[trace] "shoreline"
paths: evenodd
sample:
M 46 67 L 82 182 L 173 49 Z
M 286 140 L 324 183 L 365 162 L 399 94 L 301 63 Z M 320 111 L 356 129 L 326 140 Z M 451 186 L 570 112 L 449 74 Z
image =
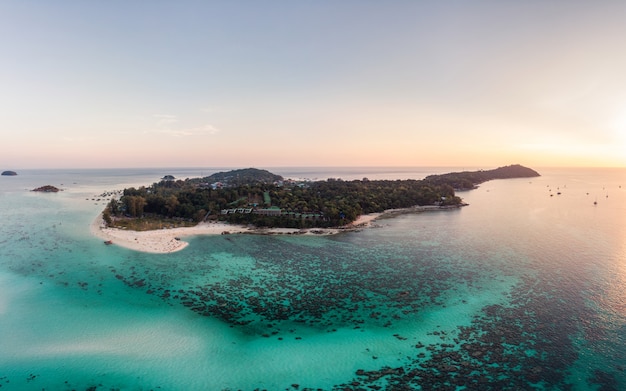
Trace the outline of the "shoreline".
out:
M 202 222 L 195 226 L 145 231 L 135 231 L 106 227 L 101 212 L 90 225 L 91 234 L 106 242 L 136 251 L 158 254 L 165 254 L 180 251 L 190 244 L 182 238 L 191 236 L 210 235 L 238 234 L 277 235 L 332 235 L 344 232 L 348 232 L 363 228 L 371 227 L 373 222 L 381 218 L 393 217 L 400 214 L 416 213 L 428 211 L 456 209 L 460 207 L 448 208 L 436 206 L 417 206 L 409 208 L 387 210 L 383 212 L 361 215 L 353 222 L 345 226 L 330 228 L 309 228 L 305 229 L 291 228 L 259 228 L 251 226 L 236 225 L 222 222 Z

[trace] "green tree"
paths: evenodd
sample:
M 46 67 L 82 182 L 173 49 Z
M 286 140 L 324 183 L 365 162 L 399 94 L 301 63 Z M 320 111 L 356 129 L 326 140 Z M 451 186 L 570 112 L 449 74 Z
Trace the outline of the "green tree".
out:
M 133 217 L 138 217 L 143 216 L 144 208 L 147 204 L 146 199 L 141 196 L 125 196 L 123 198 L 127 213 Z
M 103 219 L 108 227 L 109 226 L 112 224 L 112 219 L 111 214 L 109 209 L 108 208 L 103 211 Z
M 166 199 L 165 204 L 165 208 L 167 212 L 168 217 L 172 217 L 175 213 L 180 203 L 178 199 L 175 195 L 172 195 Z

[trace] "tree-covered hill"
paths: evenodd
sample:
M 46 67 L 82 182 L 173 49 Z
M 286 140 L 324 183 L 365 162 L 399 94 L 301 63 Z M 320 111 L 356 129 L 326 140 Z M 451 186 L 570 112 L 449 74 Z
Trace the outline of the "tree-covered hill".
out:
M 220 182 L 228 185 L 229 186 L 234 186 L 253 185 L 259 183 L 269 183 L 267 184 L 278 182 L 283 180 L 283 177 L 265 170 L 253 168 L 248 168 L 246 169 L 240 169 L 223 172 L 219 172 L 200 179 L 199 181 L 207 183 L 213 183 Z

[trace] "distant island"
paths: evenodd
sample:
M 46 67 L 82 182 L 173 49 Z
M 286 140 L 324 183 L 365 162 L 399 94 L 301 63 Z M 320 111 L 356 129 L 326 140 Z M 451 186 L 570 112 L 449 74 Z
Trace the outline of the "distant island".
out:
M 462 199 L 455 194 L 455 190 L 471 189 L 488 180 L 499 179 L 537 177 L 541 174 L 520 165 L 511 165 L 492 170 L 468 171 L 429 176 L 421 180 L 371 180 L 367 179 L 346 181 L 332 178 L 320 181 L 293 181 L 265 170 L 250 168 L 216 173 L 208 177 L 178 180 L 165 177 L 159 182 L 147 187 L 125 189 L 119 200 L 111 200 L 103 212 L 103 219 L 108 227 L 121 227 L 137 230 L 155 229 L 165 226 L 191 226 L 206 220 L 221 221 L 237 224 L 249 224 L 257 227 L 306 228 L 323 228 L 344 226 L 353 222 L 361 215 L 382 212 L 387 210 L 426 206 L 440 208 L 455 208 L 464 205 Z
M 520 165 L 512 165 L 489 170 L 456 172 L 438 175 L 432 175 L 425 178 L 425 181 L 437 184 L 446 184 L 451 186 L 456 190 L 468 190 L 476 188 L 478 184 L 491 180 L 500 179 L 525 178 L 536 177 L 541 175 L 534 170 Z
M 34 189 L 31 191 L 38 192 L 58 192 L 61 190 L 51 185 L 46 185 Z
M 4 171 L 0 174 L 3 176 L 15 176 L 18 174 L 14 171 Z

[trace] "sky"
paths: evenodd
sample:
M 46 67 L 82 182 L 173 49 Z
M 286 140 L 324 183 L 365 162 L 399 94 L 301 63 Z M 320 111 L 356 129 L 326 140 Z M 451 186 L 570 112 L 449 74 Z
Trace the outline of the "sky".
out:
M 492 168 L 509 164 L 543 167 L 577 166 L 626 167 L 626 1 L 372 1 L 366 0 L 236 1 L 63 1 L 3 0 L 0 6 L 0 169 L 39 168 L 198 167 L 363 166 L 460 166 Z

